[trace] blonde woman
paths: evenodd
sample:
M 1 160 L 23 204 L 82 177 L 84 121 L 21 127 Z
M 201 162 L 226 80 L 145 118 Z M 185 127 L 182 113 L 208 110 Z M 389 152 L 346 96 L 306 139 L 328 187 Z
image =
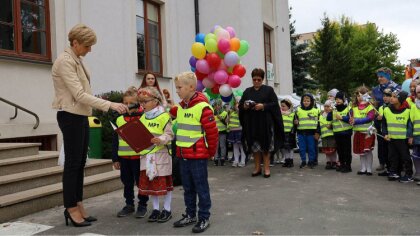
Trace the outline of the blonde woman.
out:
M 95 32 L 90 28 L 83 24 L 78 24 L 71 29 L 68 35 L 70 47 L 60 54 L 54 63 L 52 69 L 52 77 L 55 91 L 55 95 L 52 108 L 58 110 L 57 115 L 57 121 L 63 136 L 65 159 L 63 177 L 63 196 L 65 209 L 64 214 L 67 226 L 69 218 L 74 227 L 88 226 L 97 219 L 88 215 L 83 206 L 83 189 L 84 169 L 86 161 L 89 140 L 88 117 L 92 115 L 92 108 L 107 111 L 111 109 L 121 113 L 129 112 L 127 106 L 123 104 L 110 102 L 96 97 L 92 95 L 90 84 L 90 75 L 86 67 L 83 63 L 82 58 L 88 54 L 97 40 Z

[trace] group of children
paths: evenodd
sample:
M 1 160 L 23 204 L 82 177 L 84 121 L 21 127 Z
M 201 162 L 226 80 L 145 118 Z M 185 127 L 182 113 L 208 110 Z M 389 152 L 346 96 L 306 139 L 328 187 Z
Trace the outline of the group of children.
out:
M 113 157 L 114 167 L 121 171 L 121 179 L 124 185 L 124 197 L 126 201 L 124 208 L 117 213 L 117 217 L 123 217 L 134 213 L 136 218 L 144 218 L 147 214 L 147 203 L 150 197 L 154 209 L 148 217 L 148 222 L 154 222 L 163 223 L 172 218 L 171 203 L 173 187 L 172 172 L 172 159 L 168 146 L 174 139 L 176 146 L 176 155 L 179 159 L 180 171 L 184 193 L 184 200 L 186 207 L 186 211 L 182 218 L 174 223 L 173 227 L 180 227 L 195 224 L 192 230 L 196 234 L 204 231 L 210 226 L 209 222 L 211 202 L 208 182 L 207 167 L 208 159 L 215 155 L 219 135 L 216 124 L 216 119 L 206 97 L 201 93 L 195 92 L 197 81 L 193 72 L 184 72 L 175 78 L 176 92 L 182 100 L 180 104 L 169 109 L 164 107 L 164 98 L 156 85 L 145 86 L 137 90 L 135 87 L 130 88 L 123 94 L 123 102 L 131 109 L 129 113 L 119 116 L 114 123 L 119 127 L 134 119 L 138 119 L 154 137 L 150 141 L 150 146 L 137 154 L 120 136 L 115 135 L 113 146 Z M 139 188 L 138 194 L 139 204 L 135 212 L 134 195 L 134 183 Z M 163 197 L 163 207 L 159 206 L 159 196 Z M 198 214 L 196 199 L 198 195 Z
M 284 130 L 286 134 L 286 142 L 297 133 L 297 137 L 301 160 L 300 168 L 308 167 L 313 168 L 317 163 L 318 140 L 320 136 L 322 141 L 322 151 L 326 157 L 326 169 L 335 169 L 343 173 L 353 172 L 351 166 L 353 153 L 360 159 L 361 167 L 357 174 L 372 176 L 373 152 L 376 136 L 384 142 L 380 154 L 386 157 L 379 157 L 384 159 L 385 168 L 383 172 L 378 173 L 379 176 L 387 176 L 389 180 L 398 180 L 403 183 L 411 182 L 415 180 L 420 181 L 420 84 L 417 80 L 411 83 L 411 96 L 406 92 L 399 89 L 387 88 L 383 90 L 383 97 L 384 103 L 376 110 L 368 88 L 364 86 L 358 87 L 353 95 L 353 100 L 348 104 L 344 93 L 334 89 L 328 92 L 328 99 L 324 104 L 324 108 L 322 112 L 316 107 L 312 94 L 302 95 L 301 104 L 295 112 L 291 112 L 291 102 L 286 99 L 281 101 Z M 285 145 L 286 150 L 282 150 L 283 156 L 289 160 L 292 146 Z M 410 156 L 409 146 L 413 144 L 413 151 Z M 413 176 L 413 161 L 417 176 Z M 289 163 L 293 163 L 292 159 Z

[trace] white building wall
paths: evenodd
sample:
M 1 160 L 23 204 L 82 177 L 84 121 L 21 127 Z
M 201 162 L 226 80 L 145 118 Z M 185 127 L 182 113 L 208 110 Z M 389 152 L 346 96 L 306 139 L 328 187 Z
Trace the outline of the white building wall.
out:
M 84 60 L 91 73 L 91 81 L 93 93 L 97 94 L 114 90 L 123 90 L 132 85 L 139 86 L 142 78 L 137 72 L 136 35 L 136 8 L 135 0 L 82 0 L 50 0 L 50 9 L 52 49 L 52 62 L 68 46 L 67 33 L 76 24 L 82 22 L 93 28 L 98 35 L 98 42 Z M 252 85 L 250 75 L 253 68 L 264 68 L 264 54 L 263 27 L 264 23 L 273 28 L 272 52 L 275 63 L 275 77 L 279 85 L 275 88 L 277 92 L 288 93 L 292 92 L 289 32 L 288 25 L 288 9 L 287 0 L 199 0 L 199 14 L 200 32 L 207 34 L 214 25 L 231 26 L 235 28 L 237 36 L 248 41 L 251 47 L 241 61 L 247 69 L 247 73 L 242 82 L 240 88 L 244 89 Z M 5 59 L 0 59 L 1 82 L 0 91 L 0 96 L 36 112 L 40 116 L 41 124 L 37 130 L 33 130 L 34 118 L 20 111 L 17 119 L 10 121 L 9 117 L 13 116 L 14 108 L 0 102 L 0 139 L 5 138 L 53 134 L 60 133 L 56 123 L 56 112 L 50 108 L 54 93 L 51 78 L 51 64 L 38 64 Z M 180 72 L 190 70 L 188 61 L 191 55 L 191 46 L 194 41 L 195 31 L 194 0 L 177 0 L 165 1 L 155 1 L 161 5 L 162 64 L 164 77 L 174 77 Z M 169 89 L 177 102 L 177 97 L 172 80 L 167 78 L 159 78 L 160 87 Z

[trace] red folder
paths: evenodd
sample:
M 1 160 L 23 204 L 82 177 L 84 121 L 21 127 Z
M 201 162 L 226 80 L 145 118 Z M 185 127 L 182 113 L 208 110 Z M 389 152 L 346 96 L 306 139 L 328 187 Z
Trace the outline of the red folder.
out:
M 136 152 L 140 152 L 145 149 L 153 145 L 153 143 L 151 143 L 151 139 L 154 138 L 154 137 L 145 126 L 141 123 L 139 119 L 134 119 L 123 125 L 115 130 L 124 141 Z

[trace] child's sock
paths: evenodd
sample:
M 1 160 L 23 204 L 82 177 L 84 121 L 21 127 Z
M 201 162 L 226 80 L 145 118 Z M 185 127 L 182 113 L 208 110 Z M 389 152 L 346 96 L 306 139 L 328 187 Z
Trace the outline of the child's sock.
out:
M 152 201 L 153 207 L 154 210 L 158 210 L 160 209 L 159 206 L 159 200 L 158 196 L 155 196 L 154 195 L 150 196 L 150 197 Z
M 362 154 L 364 155 L 360 155 L 361 168 L 360 170 L 361 172 L 365 172 L 366 170 L 366 155 Z
M 168 211 L 171 211 L 171 203 L 172 195 L 172 191 L 168 191 L 166 195 L 164 197 L 164 209 Z
M 238 145 L 239 147 L 241 159 L 240 163 L 243 164 L 245 164 L 246 160 L 246 155 L 240 142 Z
M 365 154 L 366 160 L 365 159 L 366 163 L 366 171 L 370 173 L 372 173 L 373 157 L 372 151 L 370 151 Z

